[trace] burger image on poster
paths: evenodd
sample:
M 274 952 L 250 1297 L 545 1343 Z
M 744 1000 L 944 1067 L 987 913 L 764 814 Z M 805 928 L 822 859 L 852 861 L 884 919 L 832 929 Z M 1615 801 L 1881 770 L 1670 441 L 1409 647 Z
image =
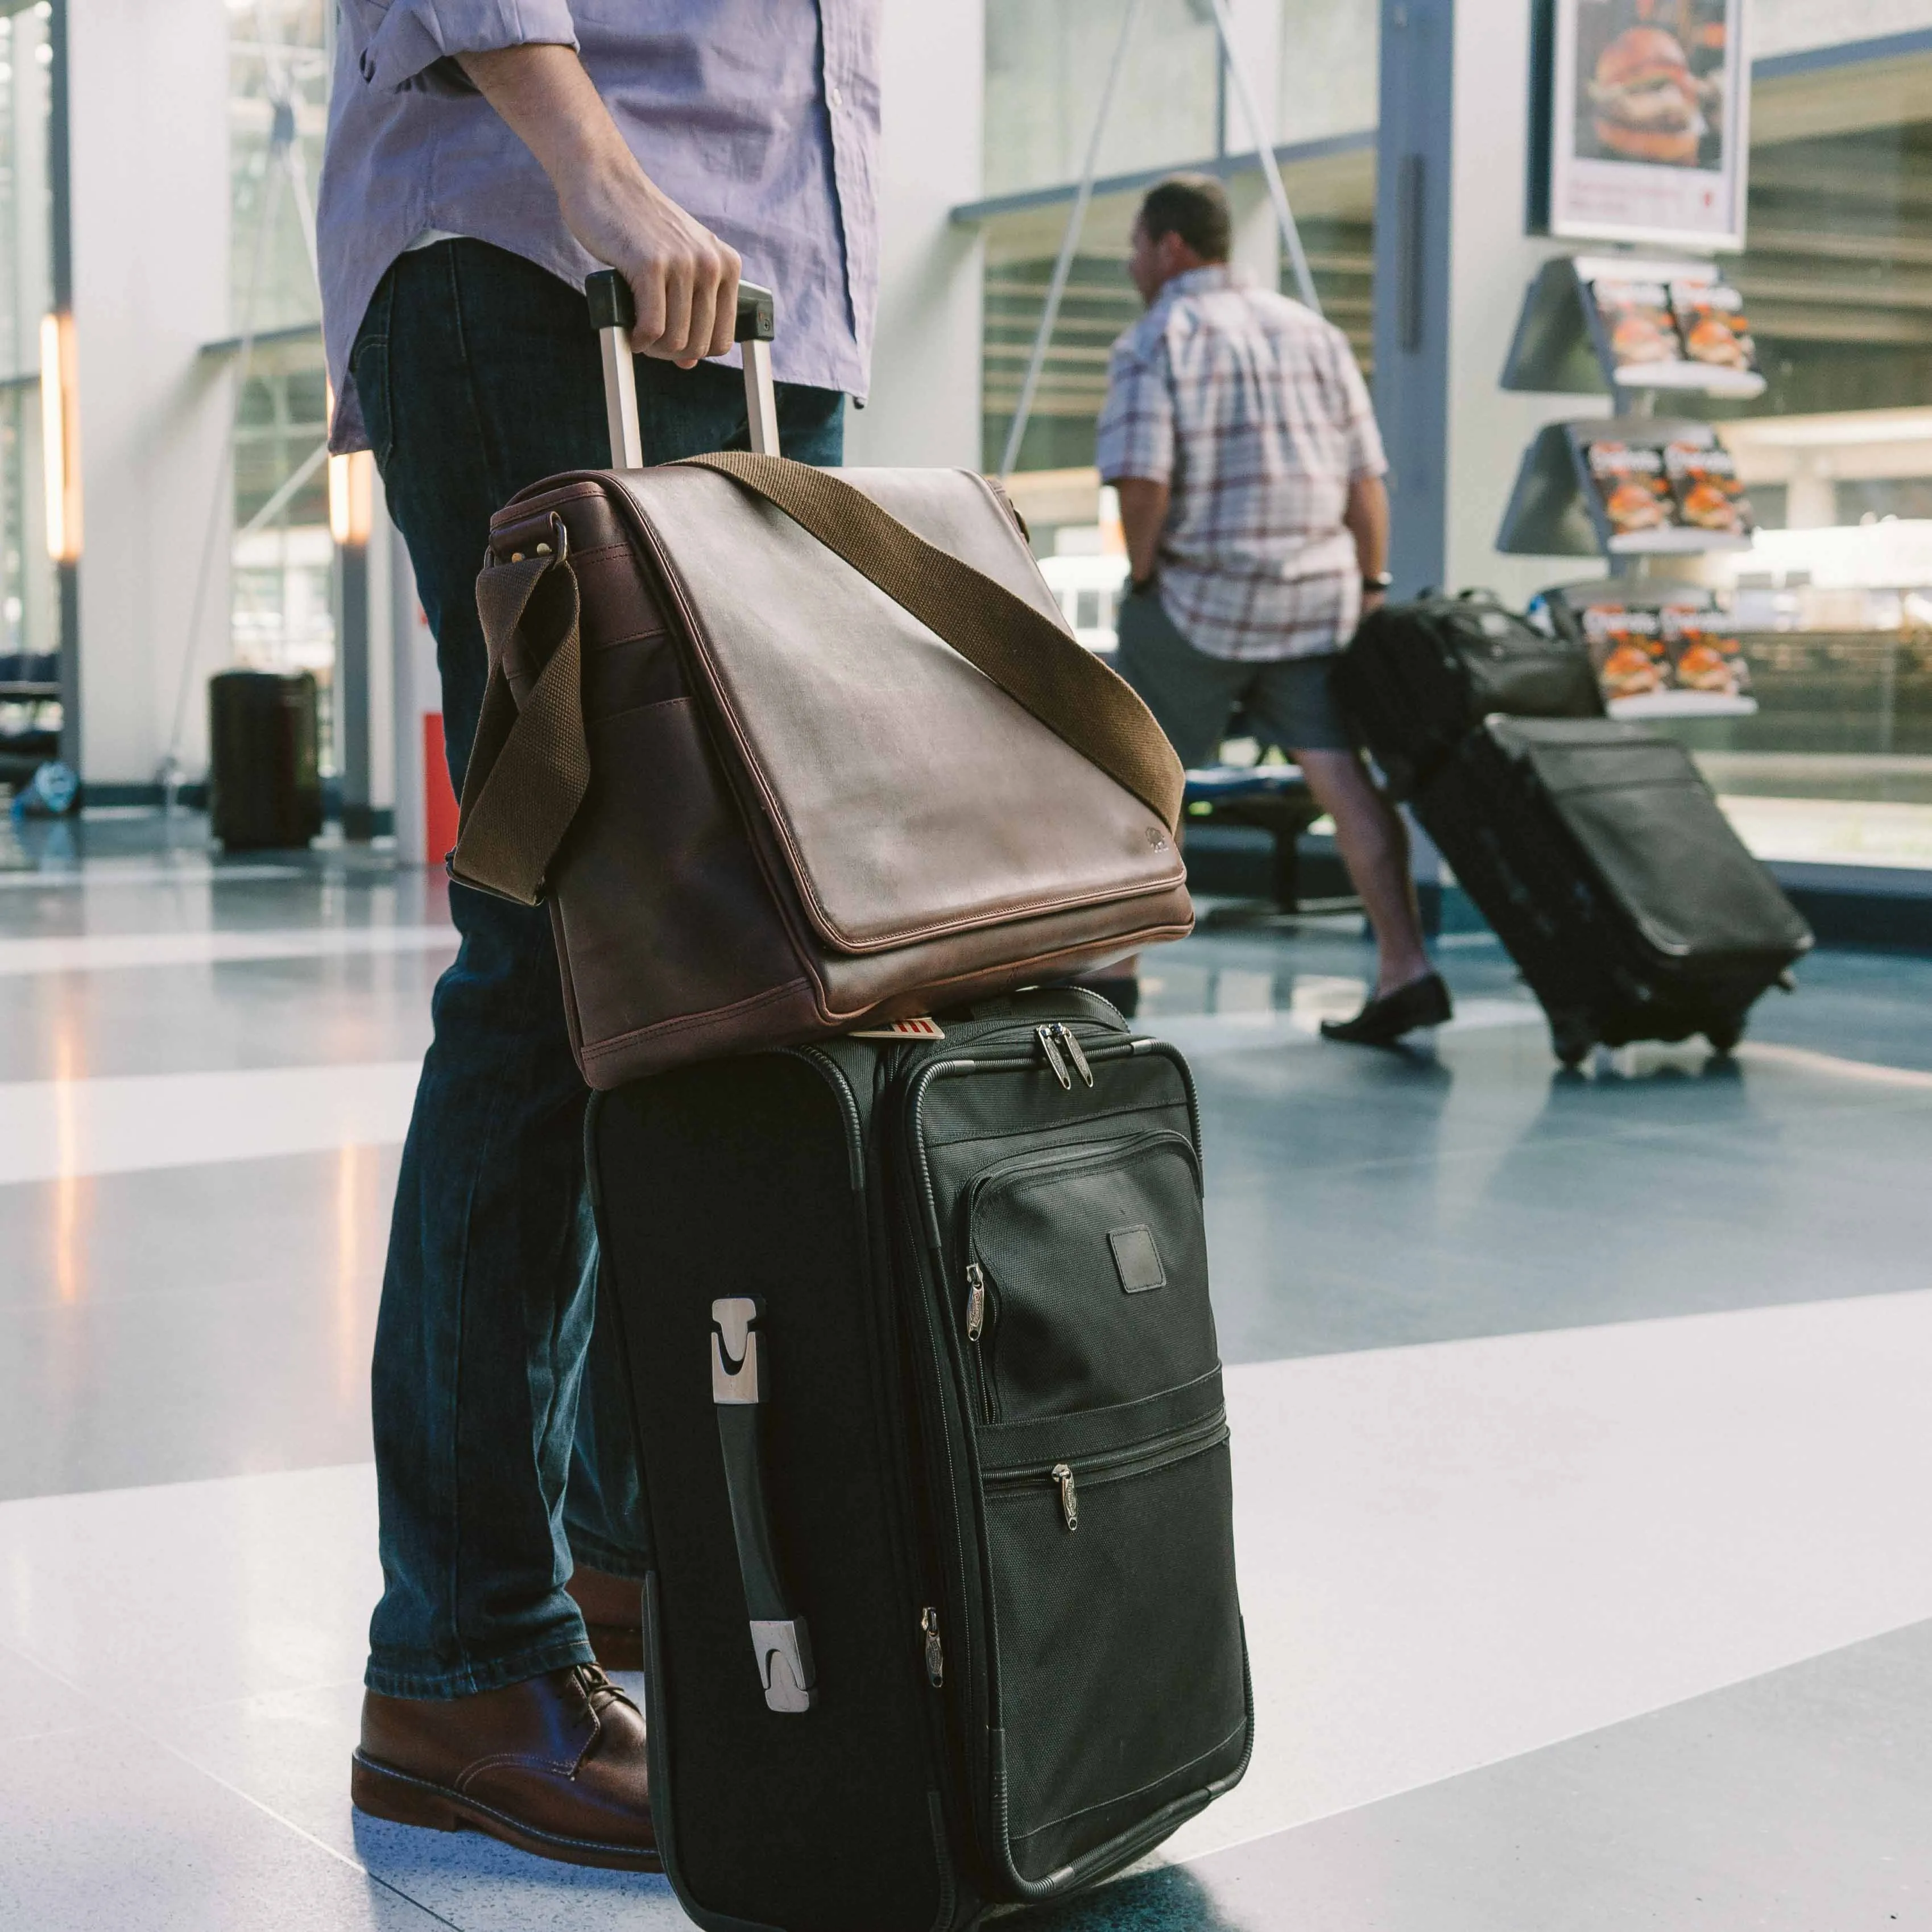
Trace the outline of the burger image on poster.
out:
M 1628 27 L 1604 46 L 1586 89 L 1598 151 L 1603 158 L 1678 166 L 1695 166 L 1708 124 L 1703 111 L 1708 98 L 1714 107 L 1719 89 L 1692 74 L 1683 46 L 1674 34 L 1659 27 L 1640 24 Z

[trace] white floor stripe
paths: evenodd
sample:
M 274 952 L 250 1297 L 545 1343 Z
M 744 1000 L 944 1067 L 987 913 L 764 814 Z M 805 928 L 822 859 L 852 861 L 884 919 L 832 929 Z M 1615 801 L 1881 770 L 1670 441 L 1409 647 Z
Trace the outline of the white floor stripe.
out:
M 437 925 L 92 934 L 0 940 L 0 976 L 37 974 L 257 962 L 285 959 L 455 950 L 458 935 L 447 923 Z
M 94 861 L 78 867 L 31 868 L 0 872 L 0 891 L 111 888 L 134 886 L 154 889 L 176 885 L 240 883 L 302 876 L 305 868 L 300 866 L 266 863 L 217 866 L 205 860 L 190 860 L 173 865 L 141 858 L 124 861 Z
M 1241 1366 L 1230 1373 L 1244 1607 L 1258 1702 L 1258 1750 L 1246 1783 L 1171 1841 L 1169 1856 L 1190 1856 L 1472 1768 L 1932 1616 L 1932 1541 L 1922 1533 L 1932 1441 L 1923 1424 L 1924 1363 L 1932 1358 L 1931 1292 Z M 355 1856 L 344 1769 L 354 1738 L 367 1612 L 378 1585 L 372 1472 L 353 1466 L 0 1504 L 0 1677 L 9 1651 L 111 1705 L 304 1831 Z M 453 1923 L 500 1927 L 507 1870 L 473 1843 L 434 1846 Z M 103 1843 L 91 1787 L 46 1828 L 67 1856 L 118 1858 L 130 1924 L 152 1880 L 135 1851 Z M 0 1774 L 28 1753 L 34 1727 L 98 1723 L 56 1685 L 23 1678 Z M 567 1900 L 578 1932 L 682 1922 L 627 1890 Z M 525 1922 L 551 1923 L 536 1894 L 564 1880 L 532 1867 Z M 0 1810 L 0 1873 L 15 1851 Z
M 402 1140 L 406 1129 L 421 1061 L 414 1060 L 354 1064 L 0 1084 L 0 1184 L 224 1162 Z
M 1932 1293 L 1857 1299 L 1254 1365 L 1231 1371 L 1243 1597 L 1257 1701 L 1257 1751 L 1245 1784 L 1172 1841 L 1171 1856 L 1185 1858 L 1477 1768 L 1932 1616 L 1932 1540 L 1923 1531 L 1932 1463 L 1924 1385 L 1932 1350 Z

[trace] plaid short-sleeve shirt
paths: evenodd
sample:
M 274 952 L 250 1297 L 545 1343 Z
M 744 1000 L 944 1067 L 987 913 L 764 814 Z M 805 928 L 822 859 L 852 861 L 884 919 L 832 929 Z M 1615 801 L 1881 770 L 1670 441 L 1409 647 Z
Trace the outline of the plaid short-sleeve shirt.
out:
M 1183 635 L 1205 655 L 1258 662 L 1330 652 L 1346 642 L 1359 616 L 1360 570 L 1352 538 L 1341 521 L 1352 482 L 1384 473 L 1386 462 L 1366 387 L 1344 334 L 1300 303 L 1270 291 L 1244 286 L 1223 266 L 1192 270 L 1168 281 L 1143 317 L 1115 342 L 1098 434 L 1098 463 L 1103 481 L 1133 476 L 1169 484 L 1172 499 L 1157 555 L 1162 603 Z

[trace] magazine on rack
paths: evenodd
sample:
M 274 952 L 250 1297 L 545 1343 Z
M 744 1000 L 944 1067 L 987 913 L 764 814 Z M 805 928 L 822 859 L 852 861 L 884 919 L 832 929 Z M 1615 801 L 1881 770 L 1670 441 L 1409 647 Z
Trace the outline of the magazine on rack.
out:
M 1663 452 L 1665 470 L 1676 506 L 1678 520 L 1686 527 L 1734 536 L 1748 537 L 1755 528 L 1754 515 L 1737 473 L 1734 457 L 1720 446 L 1672 442 Z
M 1685 357 L 1695 364 L 1748 373 L 1756 372 L 1756 349 L 1740 292 L 1722 282 L 1672 282 L 1669 295 Z
M 1631 608 L 1619 604 L 1592 603 L 1582 610 L 1583 635 L 1606 700 L 1650 695 L 1671 688 L 1672 666 L 1664 640 L 1663 613 L 1655 609 Z
M 1662 621 L 1662 644 L 1670 656 L 1672 680 L 1682 689 L 1727 698 L 1748 696 L 1751 682 L 1739 639 L 1715 626 L 1709 613 L 1666 608 L 1658 614 Z
M 1589 283 L 1589 292 L 1601 338 L 1599 354 L 1613 372 L 1676 362 L 1683 359 L 1670 291 L 1662 282 L 1598 278 Z
M 1622 537 L 1671 527 L 1677 521 L 1674 496 L 1665 471 L 1664 452 L 1657 446 L 1606 440 L 1592 442 L 1586 446 L 1586 463 L 1604 518 L 1613 536 Z

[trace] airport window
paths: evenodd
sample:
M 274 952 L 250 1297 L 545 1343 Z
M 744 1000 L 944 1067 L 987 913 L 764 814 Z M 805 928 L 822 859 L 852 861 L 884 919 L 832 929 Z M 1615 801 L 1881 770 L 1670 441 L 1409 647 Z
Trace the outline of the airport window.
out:
M 326 0 L 230 0 L 230 320 L 236 342 L 248 338 L 248 362 L 236 413 L 232 455 L 232 647 L 237 662 L 267 668 L 311 670 L 317 677 L 322 706 L 322 759 L 326 771 L 334 764 L 330 702 L 335 649 L 334 558 L 328 518 L 326 388 L 314 251 L 314 196 L 326 123 L 334 8 Z
M 1745 300 L 1768 388 L 1755 402 L 1714 409 L 1758 516 L 1756 546 L 1736 560 L 1733 615 L 1750 668 L 1756 714 L 1679 725 L 1755 846 L 1768 856 L 1882 862 L 1932 857 L 1932 52 L 1905 52 L 1875 62 L 1761 59 L 1753 95 L 1747 248 L 1728 267 Z M 1786 8 L 1768 7 L 1760 40 L 1775 45 Z
M 1237 254 L 1276 254 L 1274 220 L 1234 87 L 1221 64 L 1209 6 L 1191 2 L 1142 9 L 1098 153 L 1096 180 L 1015 461 L 1014 488 L 1042 550 L 1076 554 L 1109 541 L 1094 458 L 1094 424 L 1105 397 L 1110 345 L 1142 311 L 1126 271 L 1128 234 L 1142 193 L 1163 170 L 1208 167 L 1226 178 L 1238 220 Z M 978 213 L 986 243 L 982 378 L 982 463 L 1000 469 L 1121 19 L 1120 8 L 1081 4 L 1045 10 L 996 0 L 987 11 L 985 201 Z M 1259 89 L 1275 120 L 1281 170 L 1324 314 L 1346 332 L 1364 371 L 1371 374 L 1378 15 L 1371 0 L 1282 0 L 1275 88 Z M 1280 286 L 1295 293 L 1292 275 L 1282 262 Z

